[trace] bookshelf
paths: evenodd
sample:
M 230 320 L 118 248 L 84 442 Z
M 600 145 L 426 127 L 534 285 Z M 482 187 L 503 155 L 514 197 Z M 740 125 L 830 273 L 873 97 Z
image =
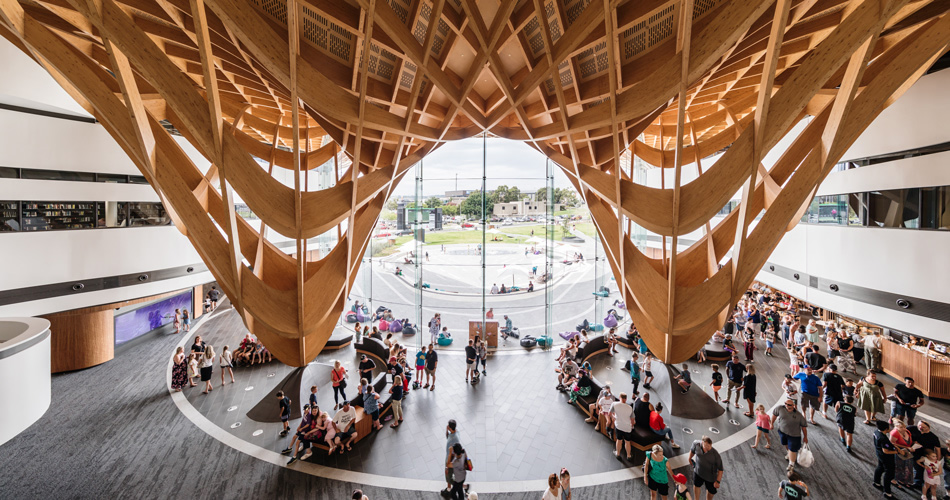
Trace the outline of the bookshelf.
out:
M 94 228 L 96 223 L 96 202 L 47 202 L 25 201 L 22 204 L 22 212 L 21 219 L 23 231 L 41 231 L 67 229 L 81 229 Z
M 14 201 L 0 201 L 0 232 L 14 232 L 19 231 L 20 227 L 19 221 L 18 202 Z

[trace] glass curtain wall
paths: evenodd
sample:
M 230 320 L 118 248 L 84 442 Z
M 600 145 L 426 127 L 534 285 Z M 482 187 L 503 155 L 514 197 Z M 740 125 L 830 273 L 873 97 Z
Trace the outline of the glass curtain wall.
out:
M 503 329 L 508 319 L 521 338 L 550 335 L 556 343 L 564 340 L 558 334 L 572 331 L 586 319 L 590 324 L 602 324 L 607 306 L 619 297 L 607 263 L 585 205 L 573 203 L 580 199 L 558 166 L 524 144 L 499 138 L 483 136 L 447 144 L 433 151 L 397 186 L 381 215 L 348 301 L 347 312 L 357 299 L 368 311 L 363 326 L 381 328 L 375 312 L 391 310 L 391 317 L 414 325 L 416 336 L 393 333 L 399 343 L 420 347 L 431 342 L 430 324 L 436 313 L 440 314 L 440 327 L 452 335 L 452 343 L 442 348 L 462 349 L 468 342 L 470 327 L 483 333 L 486 321 L 496 321 Z M 498 348 L 520 348 L 520 341 L 512 337 L 506 342 L 499 338 Z M 342 325 L 352 327 L 343 315 Z

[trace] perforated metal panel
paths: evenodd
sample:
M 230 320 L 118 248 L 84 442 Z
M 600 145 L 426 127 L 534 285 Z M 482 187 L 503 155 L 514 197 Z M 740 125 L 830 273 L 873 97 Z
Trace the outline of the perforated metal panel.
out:
M 410 0 L 389 0 L 388 3 L 404 25 L 407 24 L 410 6 Z
M 670 4 L 652 15 L 647 19 L 626 30 L 621 34 L 622 58 L 622 64 L 635 59 L 649 49 L 665 40 L 674 34 L 675 21 L 674 17 L 675 5 Z
M 571 26 L 590 3 L 590 0 L 564 0 L 563 4 L 565 11 L 567 28 Z

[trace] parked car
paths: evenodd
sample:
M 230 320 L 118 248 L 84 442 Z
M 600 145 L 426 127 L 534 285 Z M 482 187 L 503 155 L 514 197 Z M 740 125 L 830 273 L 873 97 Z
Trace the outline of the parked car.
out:
M 461 225 L 462 228 L 474 228 L 474 226 L 473 224 L 469 222 L 466 222 Z
M 396 234 L 396 236 L 399 236 L 412 235 L 412 231 L 407 229 L 399 231 Z
M 502 226 L 510 226 L 514 224 L 509 220 L 505 220 L 502 224 Z

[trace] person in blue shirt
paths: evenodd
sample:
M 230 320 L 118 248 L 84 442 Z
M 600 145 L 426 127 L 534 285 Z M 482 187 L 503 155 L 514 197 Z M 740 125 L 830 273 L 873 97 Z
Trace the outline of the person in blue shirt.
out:
M 637 353 L 633 353 L 630 362 L 630 368 L 631 380 L 633 385 L 633 389 L 632 393 L 636 396 L 639 396 L 640 372 L 640 367 L 638 361 L 639 356 Z
M 808 417 L 810 423 L 815 424 L 814 417 L 815 410 L 819 407 L 819 403 L 822 389 L 822 381 L 818 376 L 814 375 L 814 371 L 810 366 L 806 366 L 805 371 L 797 373 L 793 378 L 800 380 L 800 388 L 802 395 L 802 410 L 804 415 L 805 408 L 809 409 Z
M 506 315 L 504 315 L 505 322 L 505 326 L 501 330 L 504 339 L 507 340 L 509 334 L 511 334 L 513 329 L 513 324 L 511 319 Z

